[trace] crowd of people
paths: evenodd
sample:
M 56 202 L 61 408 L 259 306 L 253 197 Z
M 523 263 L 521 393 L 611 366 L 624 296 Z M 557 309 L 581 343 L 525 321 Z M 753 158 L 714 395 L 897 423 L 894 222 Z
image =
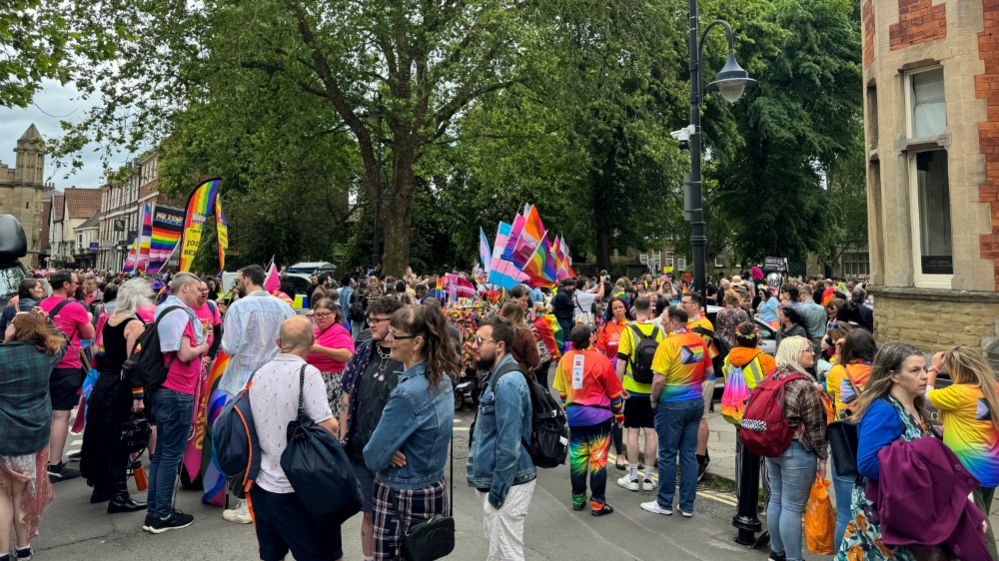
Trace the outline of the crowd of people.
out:
M 707 417 L 718 388 L 745 387 L 750 398 L 725 417 L 737 426 L 737 471 L 751 452 L 747 432 L 760 432 L 748 416 L 758 396 L 778 386 L 780 414 L 790 425 L 788 442 L 771 442 L 761 468 L 772 561 L 802 560 L 802 516 L 815 478 L 831 478 L 836 495 L 836 560 L 921 559 L 930 553 L 999 561 L 987 516 L 999 477 L 999 396 L 994 373 L 979 349 L 956 347 L 929 355 L 902 343 L 876 343 L 871 300 L 859 282 L 800 278 L 765 281 L 755 270 L 708 283 L 703 294 L 692 289 L 688 279 L 666 275 L 612 280 L 607 274 L 565 280 L 553 287 L 500 290 L 468 276 L 474 295 L 459 299 L 434 276 L 381 276 L 379 270 L 357 271 L 336 281 L 327 273 L 312 277 L 303 310 L 292 310 L 290 283 L 277 296 L 264 289 L 265 269 L 254 265 L 241 269 L 233 289 L 222 291 L 220 279 L 179 272 L 157 280 L 90 271 L 61 270 L 22 282 L 17 295 L 0 315 L 0 365 L 0 553 L 0 561 L 31 558 L 31 542 L 56 484 L 82 476 L 92 489 L 90 503 L 107 503 L 108 514 L 145 511 L 142 529 L 153 534 L 189 527 L 195 517 L 176 508 L 174 491 L 197 406 L 199 384 L 222 352 L 229 361 L 219 385 L 231 402 L 249 387 L 260 457 L 260 472 L 246 496 L 234 488 L 222 518 L 235 523 L 254 523 L 262 560 L 342 558 L 341 528 L 312 517 L 281 468 L 288 428 L 301 411 L 340 440 L 362 495 L 360 545 L 365 560 L 397 560 L 409 530 L 435 516 L 451 516 L 451 485 L 445 472 L 453 439 L 457 379 L 475 379 L 477 410 L 466 467 L 467 482 L 479 495 L 489 560 L 524 560 L 524 525 L 540 471 L 531 445 L 537 386 L 558 395 L 568 427 L 566 505 L 598 517 L 614 513 L 606 492 L 610 459 L 623 473 L 615 483 L 628 491 L 657 491 L 654 499 L 633 506 L 659 515 L 696 516 L 696 488 L 710 464 Z M 894 498 L 899 486 L 947 493 L 968 485 L 969 500 L 948 503 L 963 524 L 929 533 L 919 520 L 880 508 Z M 127 372 L 136 355 L 149 352 L 161 354 L 166 379 L 150 388 L 132 384 Z M 844 420 L 857 429 L 857 454 L 845 460 L 830 453 L 827 425 Z M 87 400 L 79 470 L 65 454 L 65 442 L 82 393 Z M 144 469 L 149 472 L 146 502 L 129 495 L 128 476 Z M 911 470 L 948 454 L 960 461 L 946 470 Z M 776 333 L 773 356 L 763 350 L 763 325 Z

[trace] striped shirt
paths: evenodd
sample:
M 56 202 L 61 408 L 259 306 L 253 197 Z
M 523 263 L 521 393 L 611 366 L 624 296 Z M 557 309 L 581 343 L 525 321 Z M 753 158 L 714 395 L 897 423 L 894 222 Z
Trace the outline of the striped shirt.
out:
M 281 323 L 296 314 L 288 304 L 262 290 L 251 293 L 233 303 L 225 314 L 223 326 L 222 348 L 231 358 L 220 383 L 220 388 L 230 396 L 234 396 L 242 390 L 251 374 L 258 368 L 276 357 L 279 351 L 276 343 Z

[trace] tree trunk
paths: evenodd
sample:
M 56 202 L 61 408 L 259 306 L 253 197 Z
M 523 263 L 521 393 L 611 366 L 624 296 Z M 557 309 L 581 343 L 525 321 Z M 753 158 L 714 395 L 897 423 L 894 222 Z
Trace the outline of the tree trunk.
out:
M 417 157 L 417 139 L 403 126 L 395 129 L 395 142 L 393 153 L 393 165 L 392 190 L 388 197 L 383 197 L 381 220 L 384 246 L 382 260 L 384 274 L 401 277 L 409 263 L 411 236 L 413 197 L 416 184 L 414 168 Z

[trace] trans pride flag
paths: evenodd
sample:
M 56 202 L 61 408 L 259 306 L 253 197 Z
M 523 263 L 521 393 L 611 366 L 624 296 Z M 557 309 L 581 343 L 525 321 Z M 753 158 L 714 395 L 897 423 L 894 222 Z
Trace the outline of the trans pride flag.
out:
M 526 280 L 527 276 L 520 271 L 513 262 L 504 258 L 504 251 L 508 244 L 513 226 L 508 223 L 500 222 L 495 243 L 493 249 L 493 257 L 488 278 L 489 283 L 498 285 L 509 290 Z
M 488 239 L 482 227 L 480 227 L 480 242 L 479 246 L 480 258 L 482 265 L 484 275 L 488 276 L 492 260 L 492 251 L 490 248 Z

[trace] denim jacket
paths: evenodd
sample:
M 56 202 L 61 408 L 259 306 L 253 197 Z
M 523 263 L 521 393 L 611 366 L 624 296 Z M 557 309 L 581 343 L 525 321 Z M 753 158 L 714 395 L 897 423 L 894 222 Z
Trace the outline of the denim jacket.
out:
M 366 466 L 375 473 L 376 480 L 395 489 L 419 489 L 428 487 L 442 479 L 453 429 L 454 403 L 451 381 L 444 376 L 433 389 L 424 373 L 424 364 L 419 363 L 400 374 L 398 385 L 391 392 L 381 418 L 363 452 Z M 394 453 L 400 450 L 406 455 L 406 465 L 400 468 L 389 465 Z
M 470 486 L 482 490 L 488 489 L 490 502 L 497 510 L 502 506 L 511 486 L 528 482 L 536 478 L 536 469 L 523 443 L 531 439 L 532 410 L 529 390 L 525 377 L 511 372 L 499 379 L 494 393 L 491 386 L 492 376 L 508 361 L 515 361 L 511 354 L 507 354 L 486 376 L 480 400 L 467 466 L 467 479 Z

